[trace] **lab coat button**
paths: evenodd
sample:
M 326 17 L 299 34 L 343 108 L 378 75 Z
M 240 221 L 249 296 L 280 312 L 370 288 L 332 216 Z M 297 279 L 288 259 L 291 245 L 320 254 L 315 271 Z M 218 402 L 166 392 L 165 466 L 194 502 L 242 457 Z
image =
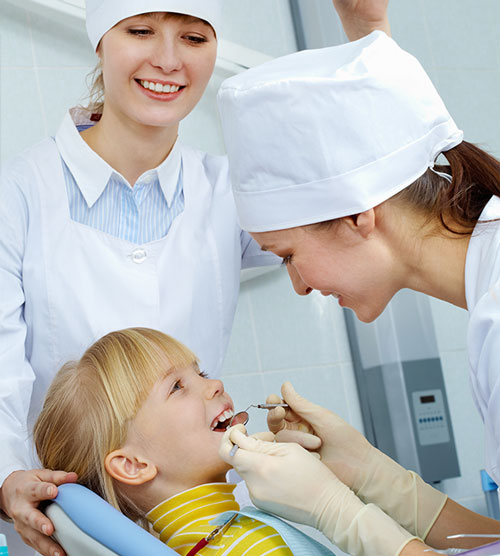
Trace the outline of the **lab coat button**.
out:
M 132 261 L 137 264 L 141 264 L 145 261 L 147 257 L 147 252 L 143 249 L 139 248 L 134 250 L 131 254 Z

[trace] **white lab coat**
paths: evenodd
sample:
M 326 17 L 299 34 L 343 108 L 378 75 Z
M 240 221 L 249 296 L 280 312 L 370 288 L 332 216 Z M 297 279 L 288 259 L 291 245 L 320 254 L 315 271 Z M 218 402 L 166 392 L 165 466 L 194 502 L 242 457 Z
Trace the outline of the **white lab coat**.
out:
M 91 343 L 107 332 L 131 326 L 144 326 L 162 330 L 188 345 L 200 358 L 202 367 L 213 376 L 220 372 L 229 338 L 238 296 L 242 258 L 248 266 L 276 263 L 276 259 L 262 253 L 238 227 L 225 157 L 215 157 L 181 145 L 185 209 L 174 221 L 166 237 L 143 245 L 136 245 L 71 220 L 60 154 L 54 140 L 49 138 L 15 158 L 3 171 L 0 188 L 0 484 L 12 471 L 38 465 L 29 450 L 29 435 L 53 376 L 64 361 L 79 357 Z
M 500 485 L 500 220 L 487 223 L 478 223 L 470 240 L 466 260 L 465 280 L 467 305 L 470 315 L 468 330 L 468 348 L 470 367 L 470 378 L 474 399 L 485 425 L 486 468 L 491 477 Z M 494 196 L 485 207 L 479 221 L 500 219 L 500 198 Z

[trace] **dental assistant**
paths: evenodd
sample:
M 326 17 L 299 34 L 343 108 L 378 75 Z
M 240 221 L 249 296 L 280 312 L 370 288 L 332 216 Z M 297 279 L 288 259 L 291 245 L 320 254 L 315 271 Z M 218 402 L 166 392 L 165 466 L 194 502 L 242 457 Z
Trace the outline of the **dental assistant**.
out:
M 263 248 L 284 258 L 296 292 L 305 296 L 314 289 L 335 297 L 342 307 L 350 307 L 361 321 L 369 322 L 378 317 L 397 290 L 410 287 L 470 311 L 468 342 L 473 396 L 486 428 L 486 469 L 498 483 L 500 477 L 500 161 L 465 140 L 420 64 L 382 32 L 375 32 L 355 42 L 328 49 L 297 53 L 271 62 L 225 82 L 218 94 L 239 220 Z M 463 532 L 500 533 L 500 523 L 461 507 L 370 446 L 366 440 L 336 416 L 299 398 L 288 385 L 281 393 L 295 415 L 270 418 L 275 431 L 302 422 L 323 441 L 320 451 L 323 464 L 299 446 L 258 442 L 233 429 L 226 437 L 221 453 L 245 479 L 255 502 L 267 511 L 320 528 L 341 549 L 353 555 L 403 555 L 424 554 L 424 539 L 434 548 L 446 548 L 457 542 L 445 539 L 448 534 Z M 230 454 L 232 441 L 240 446 L 233 459 Z M 436 162 L 440 154 L 447 160 L 439 166 Z
M 59 483 L 77 480 L 74 474 L 38 469 L 28 438 L 53 375 L 64 361 L 79 358 L 88 345 L 107 332 L 131 326 L 145 326 L 173 334 L 199 354 L 202 368 L 213 377 L 220 372 L 229 338 L 238 296 L 241 267 L 276 264 L 276 256 L 265 255 L 237 223 L 225 157 L 209 155 L 181 144 L 177 139 L 179 122 L 196 106 L 211 76 L 215 64 L 222 0 L 87 0 L 87 30 L 102 67 L 103 103 L 92 111 L 74 110 L 66 115 L 55 137 L 48 138 L 14 158 L 2 171 L 0 190 L 0 290 L 3 296 L 0 311 L 0 461 L 1 509 L 13 520 L 22 540 L 43 554 L 65 553 L 49 537 L 53 530 L 51 522 L 36 509 L 39 501 L 55 497 Z M 3 522 L 0 527 L 11 539 L 14 529 Z M 33 550 L 16 550 L 16 555 L 33 554 Z

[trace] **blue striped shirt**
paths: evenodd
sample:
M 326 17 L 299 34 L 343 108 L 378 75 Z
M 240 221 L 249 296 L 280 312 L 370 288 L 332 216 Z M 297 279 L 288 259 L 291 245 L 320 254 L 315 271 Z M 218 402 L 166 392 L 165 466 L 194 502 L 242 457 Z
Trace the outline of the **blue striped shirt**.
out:
M 182 186 L 182 172 L 180 172 L 176 189 L 170 207 L 165 198 L 157 175 L 140 179 L 133 188 L 118 175 L 113 174 L 100 197 L 90 208 L 64 160 L 63 167 L 69 203 L 70 215 L 73 220 L 125 240 L 138 244 L 144 244 L 164 237 L 168 232 L 173 221 L 184 210 L 184 196 Z
M 182 162 L 179 163 L 175 176 L 170 175 L 169 179 L 176 179 L 176 187 L 168 200 L 161 185 L 158 171 L 165 163 L 161 164 L 157 169 L 150 170 L 141 175 L 132 188 L 123 177 L 116 172 L 112 171 L 105 186 L 95 200 L 89 201 L 66 161 L 62 157 L 62 162 L 71 219 L 75 221 L 119 238 L 139 245 L 160 239 L 167 234 L 174 220 L 184 209 L 184 197 L 182 183 Z M 88 126 L 77 126 L 79 132 Z

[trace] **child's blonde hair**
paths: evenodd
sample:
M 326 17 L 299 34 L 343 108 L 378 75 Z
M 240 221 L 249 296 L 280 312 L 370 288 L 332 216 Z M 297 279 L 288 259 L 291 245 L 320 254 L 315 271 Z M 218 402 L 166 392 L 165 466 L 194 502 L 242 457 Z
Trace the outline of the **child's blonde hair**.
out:
M 69 362 L 63 366 L 54 379 L 47 393 L 43 408 L 34 427 L 34 439 L 37 453 L 44 468 L 76 472 L 80 483 L 94 491 L 134 521 L 142 521 L 144 516 L 134 503 L 117 488 L 112 478 L 107 474 L 104 464 L 106 455 L 122 446 L 126 440 L 129 424 L 148 395 L 154 384 L 172 368 L 182 368 L 198 364 L 196 356 L 181 343 L 161 332 L 145 328 L 130 328 L 108 334 L 92 345 L 78 362 Z

